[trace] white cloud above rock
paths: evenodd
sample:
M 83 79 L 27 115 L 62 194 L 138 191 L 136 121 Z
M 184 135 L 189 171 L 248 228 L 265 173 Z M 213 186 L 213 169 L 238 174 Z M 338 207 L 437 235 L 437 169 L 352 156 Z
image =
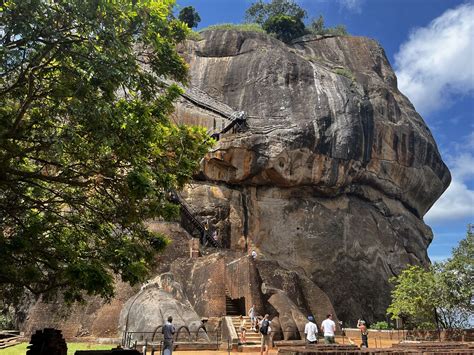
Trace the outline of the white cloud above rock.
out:
M 426 27 L 418 28 L 411 32 L 407 41 L 403 43 L 395 57 L 395 66 L 400 90 L 411 100 L 417 110 L 424 114 L 432 112 L 452 103 L 458 95 L 473 95 L 474 88 L 474 3 L 465 3 L 453 9 L 448 10 L 434 20 Z
M 448 156 L 446 160 L 452 175 L 452 181 L 449 187 L 440 198 L 428 212 L 425 216 L 425 220 L 428 224 L 452 221 L 459 221 L 467 219 L 474 221 L 474 191 L 468 187 L 468 182 L 474 180 L 474 156 L 471 149 L 469 149 L 469 141 L 473 134 L 466 137 L 466 150 L 457 150 L 456 156 Z

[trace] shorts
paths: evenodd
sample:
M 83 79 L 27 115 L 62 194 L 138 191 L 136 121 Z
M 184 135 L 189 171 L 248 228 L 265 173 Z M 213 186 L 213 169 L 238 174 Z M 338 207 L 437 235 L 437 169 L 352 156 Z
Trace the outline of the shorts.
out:
M 270 346 L 270 334 L 264 335 L 262 333 L 261 338 L 261 345 L 263 348 L 266 344 L 269 348 Z

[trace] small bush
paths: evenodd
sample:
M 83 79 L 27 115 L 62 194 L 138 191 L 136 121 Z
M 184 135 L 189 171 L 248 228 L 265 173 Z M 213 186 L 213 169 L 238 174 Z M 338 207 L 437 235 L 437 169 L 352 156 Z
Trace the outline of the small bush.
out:
M 200 33 L 199 33 L 195 31 L 191 30 L 191 32 L 190 30 L 186 36 L 186 39 L 197 41 L 199 41 L 203 39 L 203 38 Z
M 392 327 L 385 321 L 380 321 L 382 322 L 377 322 L 371 325 L 370 328 L 370 329 L 381 330 L 385 330 L 392 329 Z
M 344 76 L 353 81 L 355 81 L 355 77 L 354 75 L 349 69 L 345 68 L 336 68 L 334 71 L 336 74 Z
M 10 315 L 11 314 L 0 314 L 0 330 L 7 330 L 14 329 L 13 320 Z
M 199 33 L 210 30 L 235 30 L 245 32 L 258 32 L 265 33 L 265 32 L 262 27 L 259 24 L 253 23 L 237 24 L 229 23 L 222 23 L 224 24 L 220 24 L 212 25 L 200 30 Z
M 324 19 L 320 14 L 319 18 L 313 20 L 310 25 L 307 29 L 309 32 L 318 35 L 332 35 L 343 36 L 348 35 L 348 33 L 345 26 L 343 25 L 338 25 L 334 27 L 325 27 L 324 23 Z

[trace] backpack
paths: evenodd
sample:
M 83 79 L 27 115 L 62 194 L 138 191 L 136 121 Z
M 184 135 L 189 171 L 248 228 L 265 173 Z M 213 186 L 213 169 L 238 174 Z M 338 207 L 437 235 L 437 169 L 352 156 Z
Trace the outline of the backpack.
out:
M 260 328 L 260 333 L 264 335 L 267 335 L 268 334 L 269 322 L 268 320 L 264 320 L 263 322 L 262 320 L 262 324 Z

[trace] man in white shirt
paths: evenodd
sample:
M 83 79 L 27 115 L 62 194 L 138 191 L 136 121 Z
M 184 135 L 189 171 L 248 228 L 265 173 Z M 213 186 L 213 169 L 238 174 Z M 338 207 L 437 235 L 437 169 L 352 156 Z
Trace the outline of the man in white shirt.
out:
M 332 314 L 328 314 L 326 319 L 322 322 L 321 327 L 324 334 L 324 335 L 325 344 L 331 344 L 335 343 L 335 337 L 334 339 L 336 327 L 335 323 L 332 319 Z
M 318 329 L 314 319 L 312 315 L 308 316 L 308 321 L 309 321 L 305 326 L 305 327 L 304 333 L 306 334 L 306 338 L 309 344 L 316 344 L 317 342 L 317 337 Z

